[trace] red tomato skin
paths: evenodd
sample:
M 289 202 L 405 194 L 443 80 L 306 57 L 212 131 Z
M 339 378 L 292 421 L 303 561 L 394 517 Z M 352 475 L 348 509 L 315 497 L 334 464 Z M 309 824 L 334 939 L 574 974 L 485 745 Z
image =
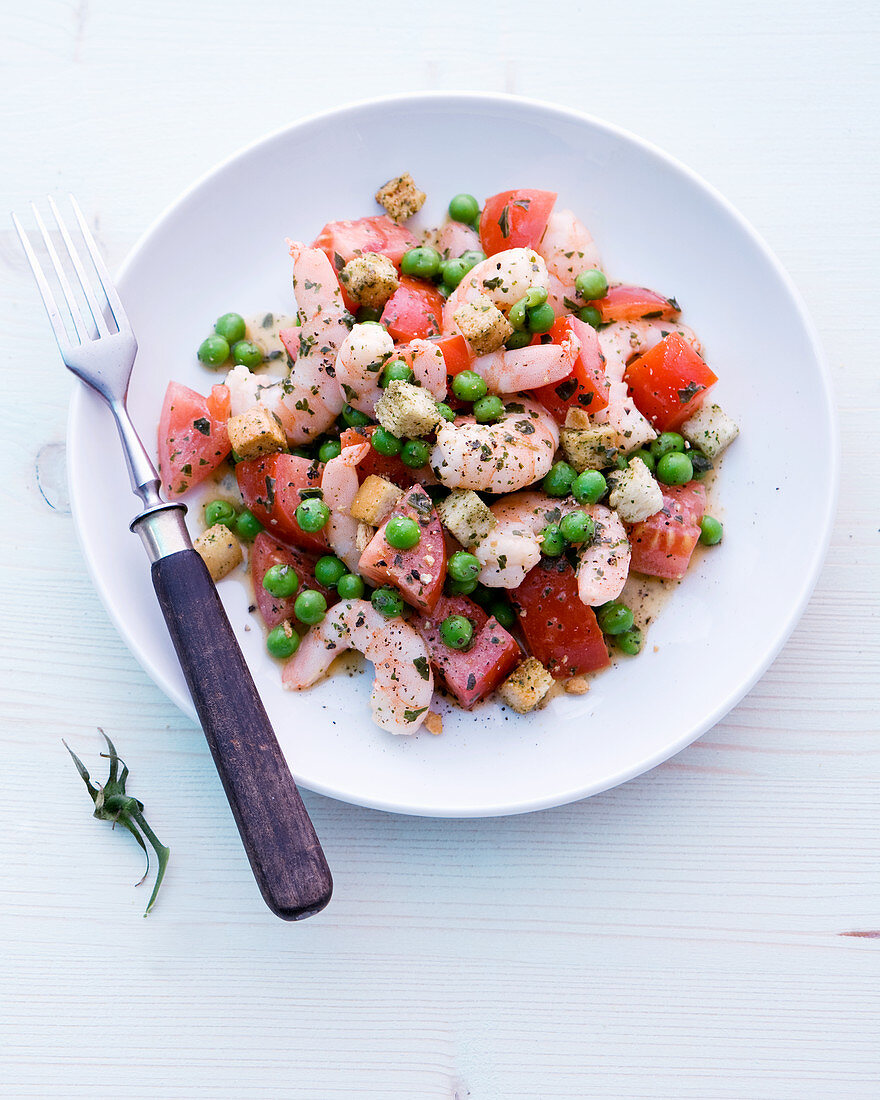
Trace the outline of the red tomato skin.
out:
M 362 483 L 371 474 L 385 478 L 406 490 L 415 484 L 436 483 L 429 466 L 418 468 L 407 467 L 397 456 L 384 456 L 371 447 L 369 451 L 357 466 L 358 479 Z M 369 440 L 376 429 L 375 424 L 363 427 L 347 429 L 340 434 L 340 442 L 343 449 Z
M 701 357 L 679 333 L 671 334 L 626 367 L 624 376 L 637 407 L 651 422 L 658 431 L 675 430 L 701 406 L 706 395 L 717 381 L 717 377 Z
M 305 589 L 312 589 L 320 592 L 326 599 L 329 606 L 339 599 L 335 589 L 327 589 L 315 580 L 314 569 L 315 560 L 299 549 L 283 546 L 265 532 L 260 532 L 254 541 L 250 556 L 251 575 L 255 601 L 262 618 L 269 629 L 294 618 L 294 607 L 296 596 Z M 263 579 L 269 568 L 276 564 L 287 565 L 295 571 L 299 579 L 300 587 L 294 596 L 282 599 L 272 596 L 262 585 Z
M 518 189 L 499 193 L 486 199 L 481 216 L 479 232 L 482 248 L 487 256 L 512 248 L 537 248 L 544 233 L 557 196 L 555 192 L 526 189 Z
M 443 300 L 432 284 L 424 280 L 403 276 L 397 289 L 386 303 L 380 319 L 394 340 L 400 343 L 407 343 L 415 338 L 425 339 L 439 334 L 442 326 Z
M 311 246 L 323 250 L 338 273 L 347 262 L 356 256 L 367 252 L 385 255 L 399 268 L 404 253 L 419 244 L 417 238 L 406 228 L 395 223 L 386 214 L 353 220 L 336 221 L 325 224 Z
M 292 327 L 280 330 L 278 334 L 283 345 L 291 362 L 295 362 L 299 352 L 301 329 L 298 325 Z
M 414 485 L 400 500 L 364 550 L 359 561 L 358 573 L 375 585 L 390 585 L 396 588 L 404 599 L 419 611 L 431 613 L 440 598 L 446 573 L 446 553 L 443 530 L 430 498 L 421 486 Z M 385 532 L 389 519 L 404 516 L 415 520 L 420 528 L 420 542 L 410 550 L 402 551 L 391 548 L 385 540 Z
M 698 481 L 682 486 L 663 486 L 663 509 L 632 527 L 630 533 L 632 571 L 671 580 L 678 580 L 684 576 L 700 536 L 699 522 L 705 510 L 706 496 L 704 487 Z
M 563 556 L 557 559 L 544 559 L 530 571 L 522 583 L 512 594 L 512 600 L 520 615 L 519 624 L 523 631 L 529 651 L 542 662 L 554 678 L 565 678 L 605 668 L 610 662 L 607 648 L 593 609 L 580 602 L 575 571 Z
M 513 669 L 521 658 L 521 650 L 515 639 L 492 617 L 488 617 L 483 609 L 465 596 L 451 597 L 441 596 L 431 614 L 414 617 L 411 622 L 426 642 L 432 664 L 445 685 L 465 709 L 469 709 L 490 694 Z M 452 650 L 443 642 L 439 628 L 443 620 L 452 615 L 460 615 L 471 621 L 474 627 L 474 635 L 470 647 L 465 651 Z
M 661 319 L 674 319 L 680 315 L 680 307 L 674 298 L 667 298 L 647 288 L 624 285 L 616 285 L 609 288 L 605 296 L 588 303 L 599 311 L 603 322 L 656 318 Z
M 463 371 L 469 369 L 475 358 L 466 339 L 460 333 L 433 338 L 433 342 L 439 346 L 444 357 L 448 377 L 452 378 Z
M 580 408 L 591 413 L 600 411 L 608 406 L 607 394 L 608 386 L 605 375 L 604 362 L 596 330 L 578 318 L 568 316 L 557 319 L 550 331 L 554 343 L 560 343 L 569 332 L 573 332 L 581 342 L 581 349 L 570 376 L 558 382 L 538 388 L 533 391 L 535 397 L 553 416 L 559 424 L 564 424 L 569 408 Z
M 278 453 L 238 463 L 236 467 L 236 477 L 245 504 L 275 539 L 303 550 L 319 553 L 325 552 L 327 544 L 324 530 L 314 533 L 303 531 L 295 519 L 295 511 L 302 499 L 301 489 L 320 487 L 322 464 L 294 455 Z
M 226 425 L 229 413 L 230 393 L 226 385 L 215 385 L 207 398 L 183 385 L 172 381 L 168 384 L 158 427 L 158 451 L 161 480 L 168 496 L 177 496 L 205 480 L 231 452 Z

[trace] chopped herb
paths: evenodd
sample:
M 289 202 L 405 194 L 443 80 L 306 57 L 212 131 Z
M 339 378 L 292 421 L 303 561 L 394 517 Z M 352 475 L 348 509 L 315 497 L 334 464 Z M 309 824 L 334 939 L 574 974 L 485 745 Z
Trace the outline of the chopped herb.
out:
M 194 428 L 202 434 L 206 436 L 210 435 L 211 429 L 211 422 L 206 418 L 198 418 L 193 423 Z
M 261 322 L 261 327 L 265 329 L 271 328 L 274 322 L 274 317 L 271 312 L 265 314 Z
M 678 396 L 681 404 L 686 404 L 694 398 L 701 390 L 705 389 L 705 387 L 691 380 L 686 388 L 678 390 Z
M 506 240 L 510 235 L 509 209 L 507 204 L 505 205 L 502 211 L 501 216 L 498 220 L 497 224 L 501 230 L 502 235 Z
M 408 709 L 404 711 L 404 718 L 407 723 L 412 722 L 417 720 L 424 712 L 428 710 L 427 706 L 413 710 Z
M 429 668 L 428 659 L 425 657 L 418 657 L 412 662 L 422 679 L 426 681 L 429 679 Z
M 503 284 L 503 279 L 500 275 L 496 277 L 483 281 L 483 286 L 488 290 L 494 290 L 500 288 Z

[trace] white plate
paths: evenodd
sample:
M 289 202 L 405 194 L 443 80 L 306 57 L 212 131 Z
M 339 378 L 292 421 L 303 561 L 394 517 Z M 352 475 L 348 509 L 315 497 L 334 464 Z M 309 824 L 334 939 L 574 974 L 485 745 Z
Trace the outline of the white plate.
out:
M 493 703 L 447 717 L 442 736 L 392 737 L 371 724 L 367 703 L 370 676 L 334 677 L 302 696 L 285 693 L 240 584 L 220 584 L 224 602 L 292 770 L 305 787 L 346 801 L 404 813 L 443 816 L 501 815 L 558 805 L 610 788 L 662 762 L 710 728 L 746 693 L 772 662 L 806 605 L 827 546 L 837 488 L 837 444 L 828 376 L 814 330 L 787 275 L 749 225 L 709 186 L 665 154 L 617 128 L 559 108 L 509 97 L 438 94 L 369 102 L 304 121 L 241 152 L 195 185 L 156 221 L 124 265 L 118 285 L 140 344 L 128 402 L 141 436 L 152 445 L 166 383 L 172 378 L 205 393 L 212 379 L 193 354 L 219 314 L 291 310 L 290 264 L 284 237 L 311 240 L 326 221 L 377 213 L 371 196 L 382 181 L 406 169 L 429 194 L 424 222 L 439 221 L 450 196 L 464 190 L 481 197 L 518 185 L 550 188 L 590 226 L 611 277 L 676 295 L 720 379 L 717 398 L 741 424 L 742 434 L 727 456 L 716 494 L 725 522 L 725 542 L 699 560 L 653 627 L 644 653 L 595 678 L 587 696 L 559 698 L 533 716 L 517 717 Z M 135 656 L 155 682 L 189 715 L 196 717 L 154 597 L 143 549 L 126 525 L 136 511 L 110 415 L 84 388 L 73 397 L 69 428 L 69 465 L 73 510 L 86 561 L 104 604 Z

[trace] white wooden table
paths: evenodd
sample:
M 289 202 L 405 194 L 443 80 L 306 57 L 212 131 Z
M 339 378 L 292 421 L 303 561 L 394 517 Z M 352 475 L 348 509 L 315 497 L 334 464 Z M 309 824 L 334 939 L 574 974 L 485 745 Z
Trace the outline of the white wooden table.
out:
M 336 894 L 327 912 L 299 926 L 278 923 L 260 901 L 200 731 L 174 709 L 131 658 L 94 594 L 77 547 L 63 487 L 65 416 L 73 381 L 63 371 L 10 226 L 0 224 L 0 345 L 4 383 L 3 454 L 2 913 L 0 984 L 0 1096 L 136 1100 L 357 1097 L 496 1100 L 567 1097 L 865 1098 L 880 1096 L 877 1025 L 880 930 L 878 719 L 878 401 L 876 337 L 878 289 L 878 17 L 870 0 L 617 5 L 584 3 L 480 5 L 451 0 L 426 8 L 399 0 L 376 5 L 206 0 L 31 0 L 1 5 L 6 41 L 1 72 L 5 204 L 20 211 L 28 199 L 69 189 L 82 199 L 113 265 L 183 186 L 241 145 L 304 114 L 384 91 L 467 88 L 521 93 L 585 109 L 657 142 L 711 180 L 758 227 L 793 275 L 817 320 L 834 371 L 842 425 L 843 479 L 839 518 L 827 564 L 806 615 L 779 659 L 747 699 L 699 743 L 645 777 L 583 803 L 526 817 L 468 822 L 407 819 L 306 796 L 335 874 Z M 98 725 L 108 730 L 134 765 L 133 792 L 146 800 L 149 819 L 175 852 L 157 910 L 144 921 L 137 848 L 95 821 L 60 737 L 95 759 Z M 742 321 L 761 307 L 743 286 Z

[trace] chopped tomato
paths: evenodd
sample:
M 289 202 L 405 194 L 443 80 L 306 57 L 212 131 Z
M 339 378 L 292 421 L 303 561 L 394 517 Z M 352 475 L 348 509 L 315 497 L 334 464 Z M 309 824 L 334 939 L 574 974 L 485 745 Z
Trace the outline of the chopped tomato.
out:
M 395 223 L 385 214 L 353 220 L 334 221 L 326 224 L 315 239 L 312 246 L 323 250 L 338 273 L 349 260 L 364 253 L 377 253 L 387 256 L 398 268 L 405 252 L 418 245 L 418 240 L 408 229 Z
M 304 532 L 296 521 L 295 512 L 302 499 L 302 490 L 320 487 L 322 465 L 303 457 L 287 454 L 276 453 L 264 457 L 238 463 L 236 467 L 236 477 L 245 504 L 273 537 L 304 550 L 322 553 L 327 545 L 324 530 L 314 533 Z
M 680 307 L 674 298 L 667 298 L 647 288 L 623 285 L 616 285 L 609 288 L 604 297 L 591 301 L 590 305 L 598 310 L 603 322 L 654 318 L 675 319 L 680 313 Z
M 386 303 L 381 316 L 381 321 L 395 341 L 405 343 L 417 338 L 426 339 L 441 332 L 443 313 L 443 299 L 430 282 L 405 276 L 400 279 L 398 288 Z
M 550 331 L 554 343 L 561 343 L 569 332 L 573 332 L 581 342 L 581 350 L 573 366 L 571 375 L 561 381 L 535 389 L 533 394 L 560 424 L 564 424 L 569 407 L 581 408 L 591 413 L 606 409 L 608 385 L 605 377 L 604 362 L 596 330 L 576 317 L 566 316 L 557 319 Z
M 544 664 L 555 678 L 564 678 L 601 669 L 610 664 L 607 648 L 593 609 L 580 602 L 575 571 L 565 557 L 555 559 L 545 558 L 529 572 L 522 584 L 512 593 L 512 600 L 519 613 L 519 622 L 525 636 L 529 651 Z
M 405 489 L 433 478 L 429 466 L 415 469 L 407 466 L 396 456 L 384 456 L 371 447 L 369 451 L 357 466 L 358 479 L 362 482 L 371 474 L 382 477 Z M 369 440 L 376 429 L 376 425 L 369 425 L 358 428 L 349 428 L 341 433 L 340 442 L 343 448 Z
M 231 452 L 226 425 L 229 416 L 230 392 L 226 385 L 215 385 L 208 398 L 172 380 L 167 387 L 158 428 L 158 450 L 161 479 L 166 492 L 171 496 L 179 495 L 206 479 Z
M 465 370 L 470 369 L 474 356 L 466 339 L 460 333 L 438 337 L 433 340 L 440 348 L 445 360 L 447 375 L 453 377 Z
M 415 617 L 411 621 L 426 642 L 432 664 L 447 687 L 465 709 L 469 709 L 492 692 L 521 659 L 521 651 L 515 639 L 492 617 L 488 617 L 482 608 L 464 596 L 450 597 L 441 596 L 432 613 Z M 440 623 L 451 615 L 463 616 L 471 622 L 474 628 L 473 640 L 466 651 L 455 650 L 447 646 L 440 635 Z
M 297 593 L 305 589 L 314 589 L 324 595 L 329 606 L 338 599 L 337 591 L 325 588 L 316 581 L 314 573 L 314 560 L 299 549 L 283 546 L 265 532 L 260 532 L 254 541 L 250 556 L 251 574 L 256 604 L 263 619 L 270 629 L 294 617 L 294 605 Z M 299 577 L 299 590 L 294 596 L 283 598 L 274 597 L 262 586 L 263 579 L 269 568 L 276 564 L 289 566 Z
M 700 536 L 700 521 L 706 506 L 705 488 L 698 481 L 682 486 L 663 486 L 663 506 L 660 511 L 633 526 L 630 535 L 632 553 L 630 568 L 636 572 L 667 579 L 679 579 L 684 576 Z
M 364 550 L 359 562 L 358 573 L 376 585 L 389 584 L 397 588 L 405 600 L 422 612 L 431 612 L 439 601 L 446 572 L 446 553 L 442 527 L 431 500 L 422 487 L 414 485 L 400 500 Z M 389 519 L 401 516 L 411 518 L 419 524 L 421 540 L 411 549 L 404 551 L 392 549 L 385 539 L 385 530 Z
M 482 212 L 479 231 L 483 250 L 487 256 L 512 248 L 536 248 L 544 233 L 557 196 L 555 192 L 525 189 L 519 189 L 500 193 L 486 200 Z
M 700 407 L 707 393 L 718 379 L 702 358 L 680 334 L 674 332 L 626 367 L 625 378 L 636 406 L 659 431 L 676 429 Z

